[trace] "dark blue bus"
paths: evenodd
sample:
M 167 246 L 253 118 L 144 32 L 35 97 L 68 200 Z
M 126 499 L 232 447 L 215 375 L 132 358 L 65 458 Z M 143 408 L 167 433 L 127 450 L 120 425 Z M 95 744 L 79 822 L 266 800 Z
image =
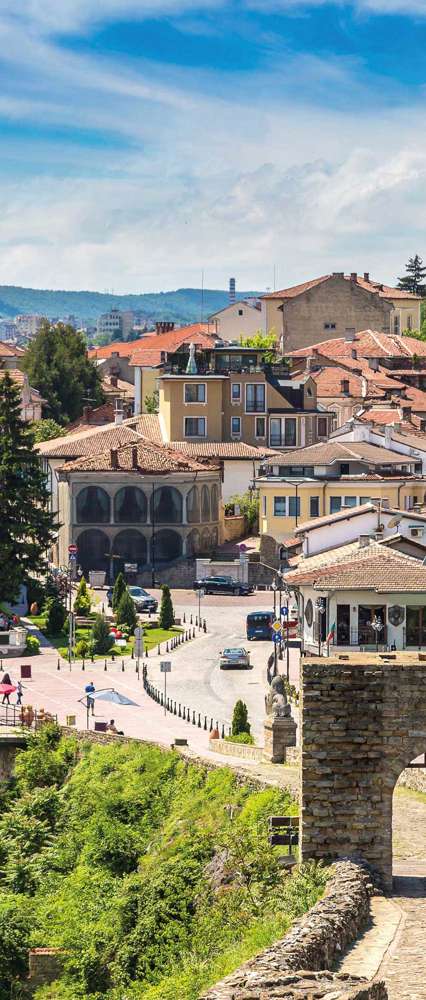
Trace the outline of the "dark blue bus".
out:
M 272 624 L 274 620 L 274 613 L 271 611 L 258 611 L 247 614 L 246 626 L 247 638 L 248 640 L 259 639 L 270 640 L 272 637 Z

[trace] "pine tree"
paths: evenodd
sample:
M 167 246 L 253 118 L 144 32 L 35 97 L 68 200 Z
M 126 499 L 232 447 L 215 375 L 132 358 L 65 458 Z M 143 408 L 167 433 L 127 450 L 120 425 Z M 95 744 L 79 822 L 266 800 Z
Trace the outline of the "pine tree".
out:
M 50 417 L 61 425 L 74 420 L 81 415 L 85 399 L 94 404 L 103 402 L 104 398 L 99 375 L 94 364 L 87 356 L 87 346 L 83 335 L 69 325 L 61 324 L 52 325 L 46 320 L 41 326 L 37 335 L 28 347 L 24 361 L 24 368 L 28 375 L 30 385 L 39 390 L 48 403 Z
M 114 638 L 110 634 L 110 628 L 105 618 L 100 613 L 94 617 L 91 637 L 93 642 L 95 652 L 99 654 L 105 654 L 109 652 L 114 642 Z
M 134 603 L 126 587 L 119 602 L 116 614 L 118 625 L 125 625 L 130 629 L 132 634 L 137 624 L 137 616 Z
M 57 635 L 63 630 L 66 618 L 66 610 L 59 596 L 57 595 L 48 598 L 44 605 L 43 610 L 46 614 L 46 630 L 49 635 Z
M 49 508 L 49 494 L 39 458 L 33 447 L 34 439 L 27 426 L 20 418 L 20 389 L 6 372 L 0 380 L 0 600 L 17 600 L 20 586 L 31 573 L 45 573 L 47 566 L 48 552 L 56 537 L 56 520 Z
M 117 576 L 114 585 L 112 597 L 112 608 L 114 613 L 116 613 L 121 599 L 126 590 L 126 585 L 122 571 Z
M 234 707 L 232 722 L 232 735 L 235 736 L 244 733 L 250 734 L 250 725 L 248 721 L 248 712 L 246 704 L 242 700 L 238 700 Z
M 398 279 L 398 288 L 419 296 L 426 296 L 426 284 L 425 286 L 426 269 L 420 256 L 417 254 L 410 258 L 406 266 L 406 275 Z
M 91 601 L 87 586 L 86 580 L 83 576 L 79 584 L 74 604 L 74 611 L 82 615 L 86 616 L 90 613 L 91 607 Z
M 169 587 L 166 585 L 162 585 L 162 596 L 160 609 L 159 622 L 160 629 L 169 630 L 174 624 L 174 611 Z

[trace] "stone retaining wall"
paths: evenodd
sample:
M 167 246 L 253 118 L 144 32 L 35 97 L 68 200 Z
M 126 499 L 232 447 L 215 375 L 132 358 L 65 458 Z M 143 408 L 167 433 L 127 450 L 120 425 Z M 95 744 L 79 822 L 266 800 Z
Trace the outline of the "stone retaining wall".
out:
M 209 750 L 225 755 L 257 761 L 262 761 L 263 757 L 263 748 L 251 745 L 229 742 L 222 739 L 209 739 Z
M 202 996 L 201 1000 L 265 1000 L 272 997 L 276 1000 L 305 1000 L 310 997 L 338 1000 L 386 1000 L 388 995 L 384 984 L 333 973 L 329 971 L 366 926 L 369 918 L 369 898 L 373 890 L 370 873 L 362 864 L 349 860 L 335 863 L 334 873 L 328 884 L 325 895 L 302 919 L 298 920 L 284 938 L 243 965 L 238 971 L 227 977 Z

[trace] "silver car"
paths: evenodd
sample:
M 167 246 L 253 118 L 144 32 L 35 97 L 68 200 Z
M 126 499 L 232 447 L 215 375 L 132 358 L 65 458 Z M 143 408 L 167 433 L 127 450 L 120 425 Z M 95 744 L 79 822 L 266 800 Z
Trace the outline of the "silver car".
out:
M 222 651 L 220 655 L 220 669 L 239 668 L 250 669 L 250 656 L 249 651 L 241 647 L 237 648 L 227 648 Z

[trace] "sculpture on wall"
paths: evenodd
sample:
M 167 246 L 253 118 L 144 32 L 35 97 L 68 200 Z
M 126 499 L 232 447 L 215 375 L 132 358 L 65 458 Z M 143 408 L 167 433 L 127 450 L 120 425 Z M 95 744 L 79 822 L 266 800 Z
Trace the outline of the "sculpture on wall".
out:
M 265 707 L 267 716 L 275 718 L 285 718 L 291 715 L 291 709 L 286 696 L 283 676 L 279 674 L 272 679 L 268 692 L 265 697 Z

